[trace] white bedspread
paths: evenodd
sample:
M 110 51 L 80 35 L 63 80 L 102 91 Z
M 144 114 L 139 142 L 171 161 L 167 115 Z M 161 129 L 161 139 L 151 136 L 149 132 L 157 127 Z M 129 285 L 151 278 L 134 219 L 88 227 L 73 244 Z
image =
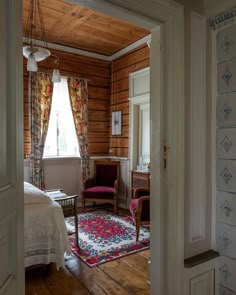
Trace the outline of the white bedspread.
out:
M 70 254 L 71 250 L 67 235 L 63 213 L 61 208 L 59 204 L 52 200 L 49 202 L 44 202 L 35 204 L 33 203 L 24 205 L 25 213 L 24 229 L 25 253 L 25 267 L 26 267 L 38 264 L 47 264 L 51 262 L 55 262 L 59 268 L 64 265 L 64 253 Z

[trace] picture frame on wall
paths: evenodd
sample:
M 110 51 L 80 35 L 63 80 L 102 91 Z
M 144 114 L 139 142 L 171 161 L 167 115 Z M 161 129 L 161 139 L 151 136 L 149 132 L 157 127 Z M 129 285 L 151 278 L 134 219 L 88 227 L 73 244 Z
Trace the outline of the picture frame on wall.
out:
M 112 112 L 112 135 L 121 135 L 122 133 L 122 111 L 116 111 Z

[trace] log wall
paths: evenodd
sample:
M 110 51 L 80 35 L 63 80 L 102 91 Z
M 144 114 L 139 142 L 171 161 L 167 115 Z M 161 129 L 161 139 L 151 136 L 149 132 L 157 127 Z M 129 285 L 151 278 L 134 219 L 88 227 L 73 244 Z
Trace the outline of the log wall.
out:
M 63 52 L 50 50 L 52 54 L 56 54 L 60 59 L 60 71 L 61 75 L 76 77 L 85 77 L 89 79 L 88 84 L 88 92 L 89 100 L 88 104 L 89 118 L 89 125 L 88 129 L 89 135 L 89 152 L 91 156 L 97 156 L 107 155 L 109 150 L 109 120 L 110 92 L 111 70 L 111 62 L 103 61 L 96 59 Z M 24 136 L 24 155 L 26 159 L 29 156 L 30 150 L 29 114 L 28 109 L 29 108 L 28 101 L 28 73 L 26 69 L 26 63 L 27 61 L 24 57 Z M 39 71 L 52 73 L 54 66 L 54 59 L 50 57 L 45 61 L 38 63 Z
M 89 79 L 88 84 L 88 89 L 89 101 L 88 105 L 89 117 L 89 125 L 88 129 L 89 135 L 89 150 L 90 156 L 107 156 L 128 157 L 129 129 L 129 74 L 133 72 L 149 66 L 149 48 L 144 45 L 111 62 L 113 63 L 96 59 L 58 51 L 51 50 L 51 54 L 56 54 L 60 59 L 60 69 L 61 75 L 85 77 Z M 30 153 L 30 140 L 28 106 L 28 73 L 26 69 L 26 60 L 24 57 L 24 155 L 26 159 Z M 122 134 L 118 136 L 111 136 L 111 117 L 112 111 L 122 110 Z M 54 66 L 54 59 L 50 58 L 45 61 L 38 63 L 39 71 L 52 73 Z
M 129 74 L 133 72 L 137 71 L 149 66 L 149 49 L 147 45 L 143 45 L 117 59 L 112 62 L 112 74 L 111 97 L 110 115 L 109 126 L 109 149 L 110 155 L 120 157 L 128 157 L 129 133 Z M 117 111 L 122 110 L 122 131 L 121 135 L 112 136 L 111 127 L 111 115 L 112 111 Z

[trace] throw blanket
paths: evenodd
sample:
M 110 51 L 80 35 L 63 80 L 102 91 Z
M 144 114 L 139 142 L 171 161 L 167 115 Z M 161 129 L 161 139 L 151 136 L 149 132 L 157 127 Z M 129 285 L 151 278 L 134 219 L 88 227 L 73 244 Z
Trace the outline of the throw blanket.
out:
M 36 204 L 47 203 L 51 203 L 52 201 L 50 197 L 45 193 L 41 190 L 31 184 L 27 182 L 24 182 L 24 204 Z
M 70 254 L 71 250 L 66 229 L 64 217 L 62 209 L 60 205 L 54 201 L 47 195 L 43 192 L 30 184 L 26 183 L 24 184 L 25 190 L 25 205 L 24 207 L 25 211 L 24 230 L 25 252 L 25 267 L 38 264 L 47 264 L 51 262 L 55 262 L 59 268 L 64 265 L 64 253 Z

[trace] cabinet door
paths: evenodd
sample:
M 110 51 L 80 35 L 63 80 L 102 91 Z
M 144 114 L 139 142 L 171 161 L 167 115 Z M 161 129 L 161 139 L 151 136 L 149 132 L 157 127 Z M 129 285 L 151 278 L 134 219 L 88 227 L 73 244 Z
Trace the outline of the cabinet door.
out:
M 191 279 L 190 282 L 190 295 L 214 295 L 214 270 L 209 270 L 211 271 L 202 274 Z

